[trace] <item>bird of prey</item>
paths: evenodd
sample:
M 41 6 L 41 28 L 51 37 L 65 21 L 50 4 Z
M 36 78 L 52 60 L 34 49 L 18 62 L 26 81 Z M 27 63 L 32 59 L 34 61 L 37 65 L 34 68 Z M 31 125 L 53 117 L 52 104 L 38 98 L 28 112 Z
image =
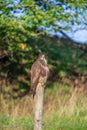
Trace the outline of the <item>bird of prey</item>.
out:
M 48 78 L 49 74 L 49 70 L 46 57 L 45 54 L 41 53 L 40 53 L 37 59 L 33 64 L 31 68 L 31 84 L 33 95 L 33 99 L 36 93 L 36 91 L 38 84 L 38 83 L 42 83 L 41 84 L 43 88 Z

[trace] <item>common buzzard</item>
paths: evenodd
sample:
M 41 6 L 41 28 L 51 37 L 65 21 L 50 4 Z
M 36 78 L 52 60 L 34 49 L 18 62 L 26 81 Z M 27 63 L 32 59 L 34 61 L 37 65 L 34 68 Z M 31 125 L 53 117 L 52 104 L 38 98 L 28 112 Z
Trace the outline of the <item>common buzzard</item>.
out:
M 35 96 L 38 83 L 42 83 L 41 84 L 43 88 L 48 78 L 49 72 L 49 70 L 46 57 L 45 54 L 40 53 L 37 60 L 34 62 L 31 68 L 31 85 L 33 93 L 33 99 L 34 97 Z

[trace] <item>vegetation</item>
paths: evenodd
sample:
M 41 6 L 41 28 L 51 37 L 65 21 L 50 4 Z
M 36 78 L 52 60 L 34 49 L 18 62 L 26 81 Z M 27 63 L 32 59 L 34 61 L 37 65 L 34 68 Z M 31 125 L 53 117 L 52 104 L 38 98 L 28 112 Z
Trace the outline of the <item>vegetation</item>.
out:
M 45 91 L 44 111 L 43 122 L 43 129 L 46 130 L 59 130 L 85 130 L 87 126 L 86 121 L 87 123 L 87 116 L 86 112 L 87 104 L 87 95 L 86 97 L 87 92 L 86 88 L 87 84 L 87 45 L 83 45 L 79 44 L 68 37 L 64 31 L 65 30 L 72 29 L 73 24 L 79 25 L 84 24 L 84 28 L 86 25 L 86 16 L 83 14 L 86 12 L 86 8 L 87 4 L 84 0 L 76 0 L 74 3 L 69 0 L 56 1 L 60 3 L 53 4 L 51 1 L 39 0 L 21 0 L 17 1 L 13 0 L 4 0 L 4 2 L 0 0 L 0 61 L 0 129 L 12 129 L 23 130 L 33 130 L 33 121 L 34 123 L 33 114 L 33 101 L 32 97 L 30 93 L 30 70 L 32 63 L 36 60 L 38 53 L 43 52 L 47 54 L 48 58 L 48 62 L 50 70 L 50 75 Z M 53 31 L 52 30 L 60 32 L 64 37 L 58 37 L 49 35 L 49 31 Z M 64 26 L 59 26 L 61 25 L 56 24 L 57 21 L 64 24 Z M 83 21 L 80 20 L 80 16 L 83 16 Z M 70 9 L 70 12 L 65 10 Z
M 68 86 L 63 85 L 58 83 L 54 83 L 53 85 L 46 89 L 45 95 L 44 108 L 43 125 L 43 130 L 53 130 L 55 127 L 55 130 L 61 129 L 62 130 L 71 130 L 69 129 L 76 130 L 81 130 L 86 129 L 87 116 L 86 112 L 87 104 L 87 96 L 86 98 L 87 91 L 83 93 L 84 92 L 79 92 L 72 90 L 71 92 L 71 88 Z M 7 129 L 9 129 L 8 126 L 9 127 L 13 130 L 14 128 L 19 130 L 20 129 L 29 130 L 27 129 L 33 130 L 33 121 L 34 121 L 33 117 L 33 113 L 32 106 L 33 108 L 32 98 L 29 97 L 31 96 L 27 96 L 23 98 L 15 105 L 11 107 L 13 107 L 11 111 L 9 112 L 12 112 L 10 116 L 5 113 L 0 116 L 0 127 L 7 127 Z M 3 104 L 5 105 L 7 104 Z M 3 106 L 5 107 L 7 106 Z M 30 107 L 31 105 L 31 109 Z M 9 109 L 11 109 L 10 107 Z M 27 102 L 24 102 L 25 101 Z M 30 109 L 32 110 L 29 110 Z
M 87 73 L 86 69 L 87 63 L 85 59 L 85 56 L 82 50 L 80 50 L 73 48 L 69 45 L 66 46 L 58 40 L 54 38 L 50 38 L 49 36 L 48 40 L 43 38 L 44 46 L 40 45 L 42 50 L 46 50 L 47 49 L 52 46 L 52 50 L 47 51 L 48 57 L 48 61 L 51 73 L 51 75 L 48 81 L 48 83 L 45 90 L 44 113 L 43 120 L 43 129 L 47 129 L 52 130 L 55 128 L 56 130 L 59 129 L 65 130 L 72 129 L 80 130 L 86 129 L 86 123 L 87 121 L 86 116 L 87 118 L 86 111 L 86 101 L 86 91 L 87 93 L 86 86 L 86 77 Z M 29 93 L 27 94 L 29 88 L 25 86 L 29 84 L 22 79 L 16 83 L 15 79 L 12 84 L 10 82 L 8 86 L 9 87 L 4 87 L 3 92 L 3 94 L 1 98 L 1 105 L 0 124 L 1 128 L 6 126 L 8 130 L 10 126 L 12 130 L 15 128 L 16 129 L 22 129 L 26 130 L 29 129 L 33 129 L 34 116 L 33 118 L 33 102 L 34 104 L 32 97 Z M 85 76 L 85 82 L 81 81 L 81 76 Z M 50 44 L 48 48 L 44 47 L 46 45 L 45 41 L 46 42 Z M 75 84 L 76 89 L 73 88 L 76 80 L 80 83 Z M 21 71 L 21 65 L 20 67 L 20 73 Z M 67 54 L 68 51 L 68 56 Z

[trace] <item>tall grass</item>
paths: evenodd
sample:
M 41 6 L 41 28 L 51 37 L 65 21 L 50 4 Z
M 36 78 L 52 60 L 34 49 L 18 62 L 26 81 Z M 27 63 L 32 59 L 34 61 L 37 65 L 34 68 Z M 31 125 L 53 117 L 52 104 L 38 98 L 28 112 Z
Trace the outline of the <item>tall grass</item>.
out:
M 87 92 L 79 92 L 79 88 L 77 88 L 73 89 L 66 85 L 64 85 L 57 83 L 52 84 L 54 85 L 48 85 L 48 88 L 45 89 L 44 102 L 44 106 L 43 125 L 43 130 L 86 130 L 87 126 Z M 33 130 L 34 116 L 34 103 L 32 97 L 31 97 L 28 95 L 23 98 L 16 101 L 14 100 L 11 101 L 11 100 L 6 103 L 5 98 L 4 100 L 2 95 L 2 108 L 0 112 L 0 129 L 2 129 L 2 128 L 7 130 L 11 129 L 22 130 Z

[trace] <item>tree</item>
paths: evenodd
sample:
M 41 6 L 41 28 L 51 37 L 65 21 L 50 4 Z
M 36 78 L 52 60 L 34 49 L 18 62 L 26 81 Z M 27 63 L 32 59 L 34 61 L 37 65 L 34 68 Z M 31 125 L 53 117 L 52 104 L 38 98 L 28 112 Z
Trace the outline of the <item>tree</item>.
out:
M 12 75 L 15 75 L 15 71 L 18 75 L 19 72 L 19 76 L 18 78 L 20 81 L 20 75 L 23 74 L 22 81 L 26 82 L 27 77 L 25 77 L 26 73 L 28 74 L 30 66 L 35 58 L 35 56 L 39 51 L 40 53 L 40 46 L 36 46 L 38 45 L 35 43 L 41 43 L 41 38 L 46 36 L 48 33 L 47 29 L 52 30 L 59 31 L 65 35 L 63 31 L 68 29 L 75 23 L 80 24 L 81 22 L 79 18 L 79 15 L 82 14 L 83 10 L 85 11 L 87 5 L 85 1 L 81 0 L 77 0 L 74 2 L 70 0 L 67 0 L 57 1 L 55 3 L 51 0 L 48 1 L 44 0 L 17 0 L 19 1 L 11 0 L 4 0 L 4 2 L 1 0 L 0 1 L 0 54 L 2 57 L 4 53 L 5 54 L 9 57 L 9 63 L 8 63 L 5 65 L 6 69 L 5 73 L 8 75 L 11 71 Z M 56 22 L 63 23 L 64 26 L 61 26 Z M 29 82 L 26 83 L 29 85 Z M 2 68 L 1 66 L 1 70 L 3 70 Z M 87 22 L 83 23 L 86 24 L 86 23 Z
M 47 30 L 44 30 L 46 29 L 42 30 L 42 28 L 47 28 L 52 26 L 52 29 L 57 30 L 55 31 L 67 29 L 73 24 L 76 22 L 79 23 L 81 22 L 79 18 L 78 20 L 78 16 L 81 12 L 82 13 L 83 8 L 85 11 L 86 3 L 86 2 L 82 0 L 77 1 L 73 2 L 69 0 L 59 1 L 54 3 L 53 4 L 51 0 L 47 1 L 43 0 L 44 1 L 38 0 L 39 1 L 31 0 L 18 0 L 17 4 L 15 1 L 16 0 L 5 0 L 4 2 L 1 0 L 0 9 L 0 15 L 1 15 L 0 19 L 1 23 L 0 28 L 0 39 L 4 42 L 8 43 L 8 49 L 10 45 L 11 46 L 15 46 L 14 44 L 17 43 L 26 42 L 28 38 L 35 37 L 37 38 L 42 32 Z M 58 22 L 60 21 L 65 22 L 66 26 L 60 27 L 62 26 L 56 25 L 57 20 Z M 69 9 L 72 11 L 68 12 L 64 11 L 67 9 Z M 66 24 L 67 22 L 68 24 L 68 25 Z M 12 45 L 11 44 L 12 42 Z

